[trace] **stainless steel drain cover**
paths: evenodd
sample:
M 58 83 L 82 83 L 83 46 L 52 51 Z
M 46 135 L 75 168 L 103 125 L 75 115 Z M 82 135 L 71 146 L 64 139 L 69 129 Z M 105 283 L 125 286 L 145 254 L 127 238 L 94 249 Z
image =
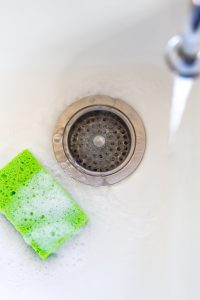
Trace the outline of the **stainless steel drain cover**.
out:
M 97 111 L 92 111 L 85 114 L 76 121 L 69 132 L 69 136 L 65 138 L 65 146 L 68 142 L 71 154 L 75 161 L 88 170 L 96 172 L 105 172 L 110 171 L 118 167 L 126 158 L 129 152 L 131 144 L 131 138 L 129 130 L 124 121 L 115 114 L 105 110 L 95 110 Z
M 56 158 L 63 168 L 74 178 L 85 183 L 97 186 L 116 183 L 124 178 L 134 171 L 140 162 L 143 156 L 145 148 L 145 131 L 141 120 L 137 113 L 127 104 L 121 100 L 112 98 L 107 96 L 89 96 L 74 103 L 67 108 L 57 122 L 53 137 L 53 145 Z

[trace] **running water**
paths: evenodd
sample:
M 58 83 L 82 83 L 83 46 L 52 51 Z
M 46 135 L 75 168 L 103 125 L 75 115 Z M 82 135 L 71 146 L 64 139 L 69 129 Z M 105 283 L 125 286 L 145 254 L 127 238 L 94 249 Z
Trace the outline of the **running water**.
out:
M 170 116 L 169 135 L 169 143 L 171 146 L 174 142 L 176 137 L 176 134 L 180 126 L 181 122 L 186 106 L 187 102 L 192 86 L 193 82 L 193 78 L 188 78 L 180 77 L 176 76 L 174 80 L 174 84 L 173 88 L 172 99 Z

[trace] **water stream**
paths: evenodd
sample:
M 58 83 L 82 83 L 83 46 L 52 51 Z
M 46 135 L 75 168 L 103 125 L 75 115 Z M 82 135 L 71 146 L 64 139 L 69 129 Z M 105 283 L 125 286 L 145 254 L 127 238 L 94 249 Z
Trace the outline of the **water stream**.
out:
M 191 78 L 186 78 L 177 76 L 174 80 L 173 90 L 172 95 L 171 110 L 170 114 L 169 135 L 169 144 L 172 145 L 175 141 L 177 132 L 181 124 L 181 123 L 189 96 L 193 83 L 193 79 Z

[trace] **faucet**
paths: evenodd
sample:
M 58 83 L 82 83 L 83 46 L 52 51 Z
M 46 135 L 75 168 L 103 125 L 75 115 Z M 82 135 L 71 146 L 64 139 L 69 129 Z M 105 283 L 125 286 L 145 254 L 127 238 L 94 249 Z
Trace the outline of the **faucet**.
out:
M 166 60 L 171 70 L 176 74 L 180 76 L 188 78 L 192 78 L 197 77 L 200 73 L 200 0 L 192 0 L 191 4 L 190 15 L 185 31 L 182 35 L 177 35 L 172 37 L 169 41 L 166 48 Z

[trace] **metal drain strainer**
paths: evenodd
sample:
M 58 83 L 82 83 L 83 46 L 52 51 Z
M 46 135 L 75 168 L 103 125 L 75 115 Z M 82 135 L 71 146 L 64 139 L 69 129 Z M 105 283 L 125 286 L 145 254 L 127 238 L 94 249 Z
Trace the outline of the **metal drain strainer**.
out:
M 97 111 L 92 111 L 85 114 L 76 121 L 69 132 L 68 143 L 71 154 L 75 161 L 82 166 L 82 167 L 95 172 L 105 172 L 110 171 L 118 167 L 126 158 L 129 152 L 131 144 L 131 139 L 129 130 L 124 121 L 115 114 L 104 110 L 95 110 Z
M 80 100 L 69 106 L 59 119 L 54 132 L 53 141 L 54 152 L 58 161 L 64 169 L 74 178 L 85 183 L 97 186 L 102 185 L 111 184 L 120 181 L 134 171 L 142 159 L 145 148 L 145 131 L 141 120 L 137 113 L 127 104 L 121 100 L 112 98 L 107 96 L 90 96 Z

